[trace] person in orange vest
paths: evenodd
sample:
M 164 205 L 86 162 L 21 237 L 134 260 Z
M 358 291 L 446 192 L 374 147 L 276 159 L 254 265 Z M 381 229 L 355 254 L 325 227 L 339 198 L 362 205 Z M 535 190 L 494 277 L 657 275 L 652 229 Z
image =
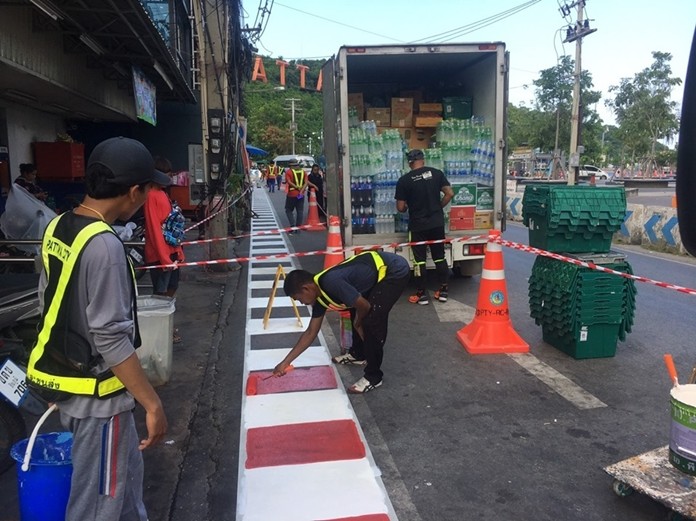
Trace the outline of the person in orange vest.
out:
M 308 181 L 307 176 L 297 160 L 294 160 L 289 163 L 289 167 L 285 170 L 285 180 L 287 187 L 287 193 L 285 205 L 285 212 L 288 218 L 289 226 L 302 226 L 304 215 L 304 205 L 305 197 L 308 187 Z M 291 234 L 296 234 L 300 231 L 298 230 L 288 232 Z
M 275 192 L 277 171 L 277 168 L 275 164 L 271 164 L 269 167 L 267 177 L 267 184 L 269 192 Z

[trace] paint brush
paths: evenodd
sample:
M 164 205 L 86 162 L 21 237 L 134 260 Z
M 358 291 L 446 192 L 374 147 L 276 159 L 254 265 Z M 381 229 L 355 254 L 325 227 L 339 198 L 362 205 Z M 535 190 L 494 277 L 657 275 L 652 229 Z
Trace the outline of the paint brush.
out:
M 666 366 L 670 377 L 675 387 L 679 386 L 677 373 L 672 356 L 671 354 L 665 354 L 663 357 Z

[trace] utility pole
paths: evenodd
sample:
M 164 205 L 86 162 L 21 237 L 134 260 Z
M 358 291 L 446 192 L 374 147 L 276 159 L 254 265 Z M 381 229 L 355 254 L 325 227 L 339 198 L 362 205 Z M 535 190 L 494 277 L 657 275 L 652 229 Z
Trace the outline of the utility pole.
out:
M 565 16 L 569 16 L 571 8 L 577 7 L 577 17 L 575 26 L 569 26 L 564 43 L 576 42 L 573 100 L 571 122 L 571 132 L 569 166 L 568 185 L 573 185 L 577 183 L 578 172 L 579 168 L 579 156 L 582 151 L 578 147 L 580 127 L 581 83 L 582 67 L 581 63 L 582 43 L 582 38 L 596 31 L 596 29 L 590 29 L 589 24 L 589 20 L 583 20 L 584 14 L 584 9 L 586 4 L 585 0 L 576 0 L 575 2 L 561 6 L 561 13 Z
M 302 100 L 294 98 L 290 98 L 285 100 L 291 102 L 291 121 L 290 128 L 292 135 L 292 154 L 295 155 L 296 133 L 297 129 L 297 125 L 295 121 L 295 113 L 296 109 L 294 103 Z

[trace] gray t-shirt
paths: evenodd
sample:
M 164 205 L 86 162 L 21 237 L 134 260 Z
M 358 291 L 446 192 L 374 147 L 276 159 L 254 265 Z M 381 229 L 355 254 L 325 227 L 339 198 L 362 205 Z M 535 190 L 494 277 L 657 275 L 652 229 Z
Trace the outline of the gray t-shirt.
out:
M 90 341 L 93 355 L 101 355 L 103 361 L 96 371 L 101 372 L 126 360 L 134 351 L 135 328 L 133 318 L 130 274 L 122 242 L 114 234 L 104 233 L 95 237 L 87 244 L 80 259 L 76 296 L 70 311 L 71 329 Z M 75 396 L 58 404 L 61 411 L 75 418 L 97 417 L 106 418 L 133 408 L 135 404 L 131 394 L 126 392 L 107 399 L 81 396 Z M 47 279 L 42 271 L 39 286 L 39 295 L 42 305 Z

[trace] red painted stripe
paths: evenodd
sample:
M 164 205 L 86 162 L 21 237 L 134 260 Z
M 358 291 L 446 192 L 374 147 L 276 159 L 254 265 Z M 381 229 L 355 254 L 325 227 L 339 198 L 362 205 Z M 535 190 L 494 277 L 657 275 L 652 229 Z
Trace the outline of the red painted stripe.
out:
M 119 430 L 120 418 L 118 414 L 113 417 L 112 432 L 112 443 L 111 466 L 111 485 L 109 494 L 112 498 L 116 496 L 118 462 L 118 452 L 119 436 L 120 428 Z
M 337 388 L 337 383 L 333 369 L 328 366 L 317 366 L 315 367 L 301 367 L 287 373 L 281 377 L 272 377 L 272 371 L 262 371 L 250 373 L 247 382 L 247 395 L 258 395 L 289 392 L 309 391 L 314 390 L 333 389 Z
M 389 521 L 389 516 L 386 514 L 369 514 L 365 516 L 347 517 L 338 517 L 334 519 L 318 519 L 315 521 Z
M 245 465 L 247 469 L 273 466 L 314 463 L 329 461 L 360 459 L 365 457 L 365 449 L 353 420 L 337 420 L 333 421 L 281 425 L 248 429 L 246 446 L 247 458 Z

